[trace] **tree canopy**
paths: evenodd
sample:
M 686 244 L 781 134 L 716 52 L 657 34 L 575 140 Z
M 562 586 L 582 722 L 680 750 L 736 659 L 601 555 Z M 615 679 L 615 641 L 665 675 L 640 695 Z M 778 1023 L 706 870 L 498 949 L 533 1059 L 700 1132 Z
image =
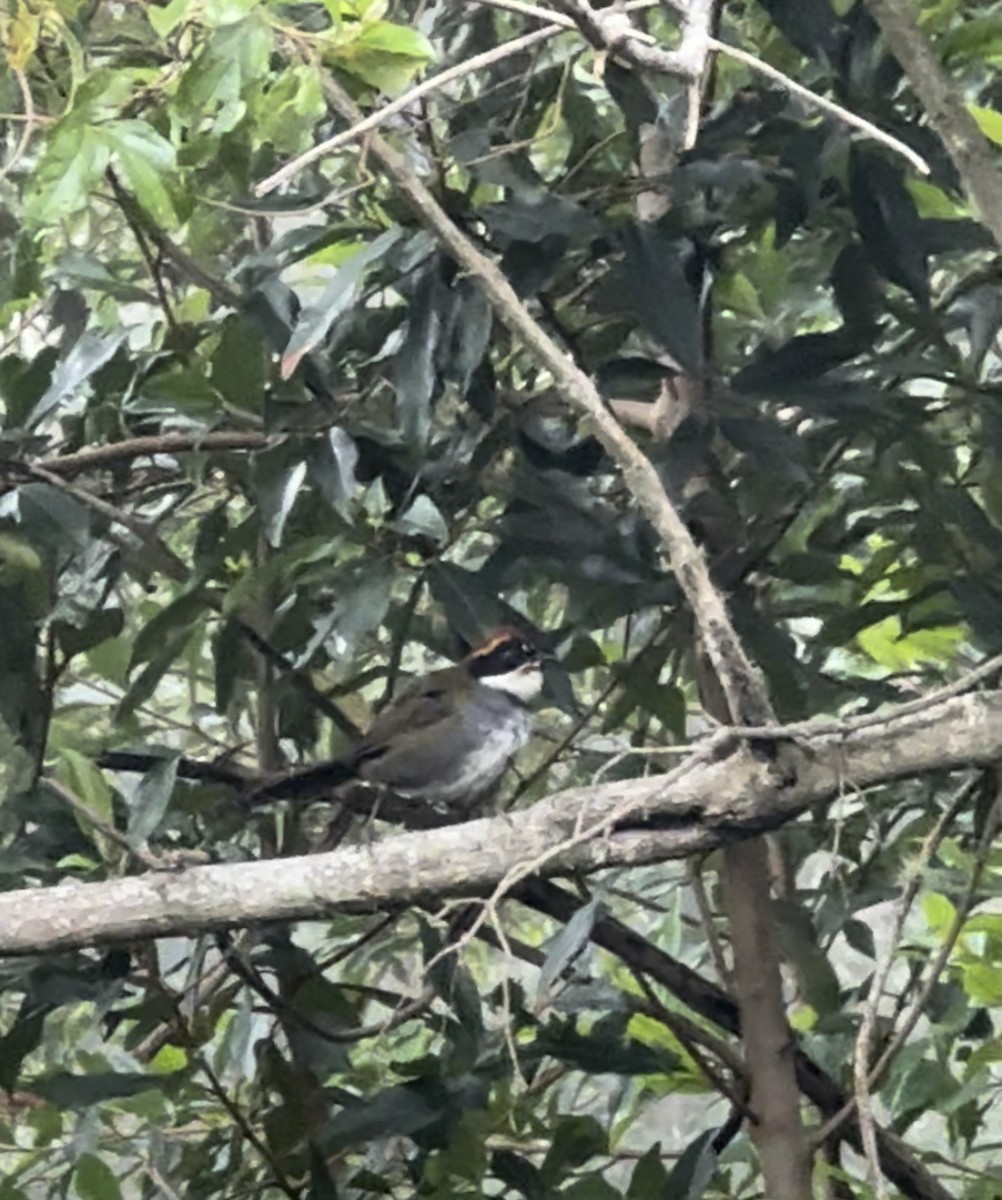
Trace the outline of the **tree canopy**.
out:
M 0 1198 L 504 1196 L 620 1200 L 796 1195 L 775 1162 L 805 1153 L 819 1197 L 997 1200 L 1002 986 L 995 666 L 964 678 L 1002 646 L 1002 380 L 997 145 L 1002 14 L 993 2 L 860 0 L 523 5 L 513 0 L 168 0 L 9 0 L 0 10 L 6 68 L 0 77 L 0 780 L 0 951 L 5 985 L 0 1020 Z M 261 780 L 341 753 L 410 676 L 454 658 L 499 622 L 528 631 L 551 657 L 531 744 L 485 822 L 443 827 L 438 816 L 356 795 L 301 806 L 245 804 Z M 754 1008 L 755 949 L 782 959 L 783 1003 Z M 774 738 L 717 726 L 796 726 Z M 797 1131 L 776 1129 L 784 1089 Z

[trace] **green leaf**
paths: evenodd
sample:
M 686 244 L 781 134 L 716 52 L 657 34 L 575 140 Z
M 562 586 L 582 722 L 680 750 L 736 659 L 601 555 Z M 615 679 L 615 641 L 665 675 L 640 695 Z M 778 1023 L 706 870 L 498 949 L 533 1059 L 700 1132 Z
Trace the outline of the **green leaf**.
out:
M 345 45 L 337 47 L 327 52 L 327 60 L 374 88 L 392 95 L 409 85 L 418 71 L 434 57 L 434 51 L 425 37 L 415 29 L 382 21 L 365 23 L 360 35 Z
M 838 977 L 819 942 L 810 913 L 798 902 L 776 900 L 774 904 L 780 943 L 784 956 L 795 964 L 806 1002 L 820 1015 L 838 1011 L 840 992 Z
M 592 1116 L 560 1116 L 555 1124 L 549 1149 L 540 1168 L 541 1178 L 547 1187 L 552 1188 L 562 1182 L 570 1171 L 585 1164 L 589 1159 L 608 1153 L 608 1134 L 601 1124 Z
M 547 1001 L 551 986 L 589 944 L 591 935 L 599 910 L 599 902 L 596 896 L 589 903 L 579 908 L 549 944 L 546 957 L 539 975 L 536 996 L 537 1006 Z
M 658 1140 L 651 1146 L 637 1162 L 634 1168 L 626 1194 L 626 1200 L 660 1200 L 668 1194 L 667 1189 L 669 1176 L 662 1159 L 661 1144 Z
M 54 371 L 51 384 L 30 414 L 26 423 L 29 427 L 36 425 L 64 401 L 73 396 L 91 377 L 102 366 L 110 360 L 127 336 L 127 331 L 120 330 L 109 335 L 89 331 L 84 333 Z
M 964 966 L 962 976 L 964 988 L 973 1003 L 993 1007 L 1002 1006 L 1002 967 L 993 963 L 975 963 Z
M 162 653 L 165 643 L 177 633 L 188 634 L 195 620 L 206 613 L 206 601 L 199 589 L 192 587 L 180 592 L 175 598 L 164 605 L 141 627 L 135 637 L 130 663 L 130 672 L 143 663 L 153 659 Z
M 112 148 L 115 160 L 136 199 L 158 225 L 166 229 L 174 229 L 180 222 L 163 178 L 174 173 L 176 164 L 173 146 L 146 124 L 137 120 L 123 120 L 106 124 L 104 132 Z
M 113 793 L 102 772 L 90 758 L 68 747 L 63 747 L 60 752 L 60 758 L 55 770 L 56 777 L 63 782 L 96 818 L 108 824 L 113 823 Z M 93 831 L 86 819 L 74 809 L 74 816 L 83 831 L 91 836 Z
M 185 625 L 179 628 L 175 627 L 168 631 L 160 648 L 154 651 L 145 666 L 133 679 L 125 695 L 120 702 L 116 714 L 117 721 L 123 721 L 152 696 L 163 677 L 180 656 L 194 632 L 193 627 Z
M 221 396 L 233 406 L 244 411 L 261 412 L 264 401 L 267 361 L 260 331 L 256 324 L 241 314 L 228 316 L 223 322 L 219 343 L 211 359 L 210 380 Z
M 73 1185 L 80 1200 L 119 1200 L 121 1193 L 116 1173 L 101 1159 L 90 1153 L 82 1155 L 77 1161 L 73 1175 Z
M 129 399 L 124 407 L 130 412 L 138 414 L 171 415 L 176 413 L 209 421 L 221 413 L 223 406 L 222 398 L 201 369 L 192 368 L 157 373 L 146 378 L 142 383 L 137 394 Z
M 175 785 L 180 754 L 176 753 L 153 765 L 142 778 L 131 801 L 127 833 L 130 843 L 135 846 L 143 845 L 158 827 L 168 806 Z
M 449 532 L 447 524 L 440 510 L 429 497 L 423 494 L 416 497 L 406 511 L 395 523 L 395 527 L 403 533 L 423 536 L 441 544 L 448 542 Z
M 945 896 L 939 893 L 927 892 L 922 895 L 920 903 L 927 922 L 935 935 L 941 940 L 945 938 L 952 927 L 956 917 L 956 909 L 952 902 Z
M 99 130 L 71 118 L 60 125 L 48 138 L 40 161 L 33 178 L 33 201 L 25 208 L 25 220 L 34 226 L 53 223 L 87 206 L 96 186 L 102 181 L 112 156 L 111 148 Z
M 194 0 L 170 0 L 170 2 L 162 7 L 152 5 L 143 9 L 144 15 L 160 38 L 165 38 L 184 21 Z
M 597 1174 L 576 1180 L 562 1188 L 559 1194 L 569 1200 L 622 1200 L 621 1193 L 601 1175 Z
M 713 1146 L 714 1130 L 708 1130 L 697 1137 L 686 1147 L 670 1173 L 664 1193 L 665 1200 L 699 1200 L 712 1180 L 718 1158 Z
M 402 236 L 403 230 L 394 228 L 386 231 L 362 248 L 339 268 L 317 302 L 304 309 L 296 323 L 282 358 L 282 378 L 289 378 L 301 361 L 326 335 L 334 321 L 354 303 L 368 270 L 381 261 Z
M 33 1080 L 33 1090 L 49 1102 L 63 1109 L 87 1110 L 103 1101 L 133 1096 L 152 1090 L 157 1091 L 163 1088 L 167 1078 L 163 1073 L 154 1075 L 135 1072 L 115 1072 L 98 1071 L 88 1074 L 72 1074 L 68 1072 L 56 1072 L 40 1076 Z
M 273 467 L 274 463 L 264 455 L 258 455 L 256 460 L 257 496 L 265 536 L 270 545 L 277 548 L 281 545 L 283 533 L 288 518 L 306 480 L 307 464 L 303 459 L 278 470 L 269 470 L 266 464 Z
M 230 4 L 230 12 L 187 68 L 178 86 L 175 103 L 177 115 L 188 120 L 195 130 L 208 130 L 218 137 L 233 130 L 246 114 L 244 95 L 247 89 L 270 75 L 268 62 L 273 46 L 273 34 L 265 23 L 252 14 L 241 20 L 250 4 Z

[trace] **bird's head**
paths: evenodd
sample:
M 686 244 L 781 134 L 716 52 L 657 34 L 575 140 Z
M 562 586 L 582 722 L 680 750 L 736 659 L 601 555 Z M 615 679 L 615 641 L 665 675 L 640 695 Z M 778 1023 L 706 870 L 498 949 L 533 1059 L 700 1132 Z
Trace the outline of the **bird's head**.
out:
M 497 689 L 524 703 L 531 701 L 539 694 L 543 684 L 542 655 L 525 634 L 507 625 L 495 630 L 473 648 L 464 660 L 471 675 L 483 685 Z

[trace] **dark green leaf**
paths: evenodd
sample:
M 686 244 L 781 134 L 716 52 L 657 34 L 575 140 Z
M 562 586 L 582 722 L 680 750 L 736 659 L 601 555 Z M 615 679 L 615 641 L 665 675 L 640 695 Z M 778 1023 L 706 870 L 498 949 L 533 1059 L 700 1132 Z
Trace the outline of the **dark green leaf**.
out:
M 693 264 L 691 247 L 682 242 L 673 241 L 656 227 L 647 225 L 630 226 L 624 235 L 623 279 L 627 298 L 632 311 L 648 331 L 687 373 L 699 376 L 702 362 L 702 336 L 696 290 L 690 280 L 689 269 Z
M 116 1173 L 104 1161 L 92 1154 L 84 1154 L 78 1159 L 73 1175 L 73 1184 L 77 1195 L 83 1200 L 116 1200 L 122 1195 Z
M 212 358 L 210 378 L 213 385 L 224 399 L 238 409 L 259 412 L 264 404 L 266 357 L 259 328 L 243 314 L 229 317 L 223 324 L 219 343 Z
M 668 1194 L 669 1175 L 662 1160 L 661 1144 L 659 1141 L 652 1144 L 638 1161 L 632 1173 L 625 1200 L 660 1200 Z
M 872 959 L 876 960 L 876 947 L 873 932 L 869 925 L 857 918 L 851 918 L 842 925 L 842 930 L 849 945 L 854 949 Z
M 828 1014 L 838 1010 L 840 993 L 838 978 L 818 940 L 810 914 L 803 906 L 791 901 L 776 900 L 774 905 L 783 957 L 795 965 L 806 1002 L 812 1006 L 818 1014 Z
M 181 592 L 176 598 L 165 605 L 140 629 L 134 640 L 130 666 L 130 672 L 144 662 L 151 661 L 162 654 L 165 644 L 177 635 L 188 636 L 195 620 L 204 614 L 206 606 L 205 599 L 197 589 L 188 589 Z
M 370 244 L 359 249 L 354 255 L 341 265 L 317 302 L 304 309 L 293 330 L 282 359 L 282 375 L 287 379 L 295 370 L 304 356 L 326 336 L 334 321 L 354 303 L 366 274 L 372 267 L 380 263 L 401 237 L 402 230 L 391 229 L 384 232 Z
M 588 1115 L 558 1117 L 553 1132 L 550 1147 L 540 1167 L 540 1176 L 547 1188 L 552 1188 L 564 1180 L 570 1171 L 583 1165 L 591 1159 L 608 1152 L 608 1135 L 598 1121 Z
M 670 1172 L 664 1194 L 665 1200 L 699 1200 L 712 1180 L 718 1157 L 713 1147 L 714 1130 L 710 1130 L 701 1134 L 688 1145 Z
M 510 1150 L 502 1149 L 492 1152 L 490 1163 L 493 1174 L 507 1187 L 515 1190 L 527 1200 L 546 1200 L 547 1194 L 539 1169 L 528 1159 Z
M 173 754 L 154 764 L 141 779 L 131 800 L 127 832 L 130 843 L 135 846 L 143 845 L 158 827 L 170 802 L 177 776 L 179 754 Z
M 539 974 L 536 995 L 537 1007 L 547 1001 L 551 987 L 589 944 L 591 934 L 599 909 L 599 902 L 596 896 L 589 903 L 581 907 L 550 942 L 547 948 L 547 956 Z
M 914 201 L 904 185 L 903 171 L 881 152 L 854 145 L 850 153 L 850 192 L 852 204 L 866 249 L 877 268 L 891 281 L 908 290 L 923 309 L 929 308 L 928 262 L 920 223 Z
M 125 331 L 119 331 L 113 334 L 104 334 L 88 331 L 83 334 L 66 356 L 56 366 L 50 386 L 37 403 L 27 419 L 28 428 L 35 426 L 80 389 L 98 369 L 110 360 L 126 337 Z

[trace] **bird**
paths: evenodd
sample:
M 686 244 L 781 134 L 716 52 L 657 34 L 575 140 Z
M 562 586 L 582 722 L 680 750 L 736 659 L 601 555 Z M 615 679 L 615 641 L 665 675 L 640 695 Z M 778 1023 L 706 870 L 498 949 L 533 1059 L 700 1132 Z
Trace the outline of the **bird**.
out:
M 470 808 L 499 782 L 512 757 L 529 740 L 530 720 L 526 707 L 539 693 L 543 684 L 542 654 L 527 636 L 510 625 L 495 629 L 459 662 L 416 679 L 378 715 L 358 742 L 342 757 L 296 771 L 257 788 L 249 798 L 252 803 L 286 799 L 315 799 L 353 781 L 373 785 L 406 799 L 416 799 L 436 808 Z

